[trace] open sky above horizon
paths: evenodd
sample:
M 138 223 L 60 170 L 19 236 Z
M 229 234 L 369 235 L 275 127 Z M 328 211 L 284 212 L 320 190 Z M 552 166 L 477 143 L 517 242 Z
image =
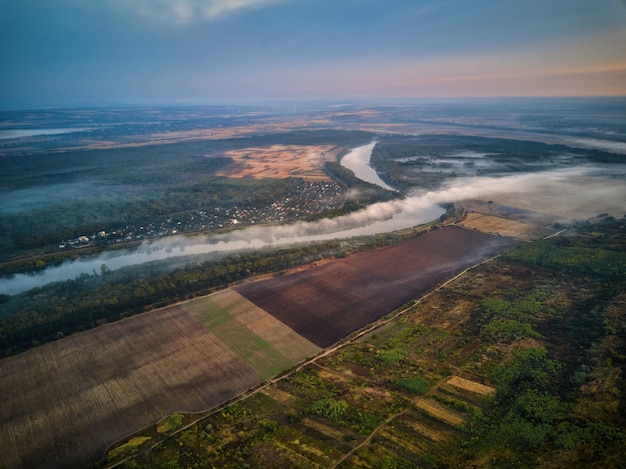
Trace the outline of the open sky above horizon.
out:
M 109 104 L 238 102 L 252 100 L 364 99 L 438 97 L 529 96 L 626 96 L 626 0 L 317 0 L 0 0 L 0 107 Z

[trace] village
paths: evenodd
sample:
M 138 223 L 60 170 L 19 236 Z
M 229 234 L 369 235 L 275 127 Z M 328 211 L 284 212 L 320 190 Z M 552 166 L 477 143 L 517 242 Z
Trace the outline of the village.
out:
M 58 250 L 76 249 L 137 241 L 194 232 L 209 232 L 227 230 L 235 227 L 259 224 L 292 222 L 305 219 L 341 207 L 345 199 L 345 190 L 340 184 L 333 181 L 308 181 L 304 180 L 289 193 L 266 205 L 241 207 L 237 206 L 207 207 L 206 209 L 187 212 L 142 224 L 115 226 L 89 234 L 84 234 L 72 239 L 62 240 L 58 245 Z

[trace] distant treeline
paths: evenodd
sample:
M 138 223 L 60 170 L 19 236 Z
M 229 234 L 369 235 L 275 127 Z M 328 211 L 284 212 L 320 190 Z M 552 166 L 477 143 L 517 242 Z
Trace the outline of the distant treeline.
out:
M 79 236 L 101 231 L 110 231 L 123 226 L 147 224 L 184 212 L 222 207 L 258 207 L 269 204 L 293 188 L 294 180 L 267 179 L 263 180 L 231 179 L 215 176 L 215 172 L 231 161 L 223 155 L 228 150 L 277 144 L 317 145 L 328 144 L 350 148 L 371 140 L 371 134 L 365 132 L 328 130 L 291 132 L 220 140 L 206 140 L 123 148 L 45 153 L 0 158 L 0 189 L 10 198 L 0 212 L 0 262 L 16 258 Z
M 557 168 L 574 164 L 596 163 L 611 164 L 625 164 L 623 155 L 609 153 L 604 151 L 569 147 L 565 145 L 546 144 L 541 142 L 496 138 L 456 135 L 422 135 L 418 136 L 383 136 L 372 152 L 371 162 L 383 179 L 397 187 L 404 189 L 415 187 L 433 189 L 438 187 L 447 180 L 454 177 L 538 171 Z M 483 156 L 463 158 L 463 152 L 472 152 Z M 451 159 L 456 160 L 455 164 L 450 163 Z

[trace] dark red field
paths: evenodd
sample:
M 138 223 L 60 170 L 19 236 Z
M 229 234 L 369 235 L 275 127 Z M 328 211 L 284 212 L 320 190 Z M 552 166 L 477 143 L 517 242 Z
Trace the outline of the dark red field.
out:
M 268 280 L 246 284 L 233 288 L 239 293 L 320 347 L 328 347 L 344 337 L 390 312 L 412 299 L 424 294 L 455 273 L 514 244 L 513 240 L 452 226 L 431 232 L 398 245 L 362 253 L 308 270 Z

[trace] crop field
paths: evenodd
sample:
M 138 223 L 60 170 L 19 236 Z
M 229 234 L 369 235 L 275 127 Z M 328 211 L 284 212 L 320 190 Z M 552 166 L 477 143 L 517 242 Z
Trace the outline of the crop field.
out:
M 512 240 L 456 227 L 448 227 L 397 245 L 354 255 L 342 260 L 290 275 L 235 287 L 236 291 L 320 347 L 327 347 L 353 332 L 385 315 L 410 300 L 430 290 L 447 277 L 513 244 Z
M 121 321 L 44 345 L 0 362 L 0 445 L 3 449 L 0 467 L 80 467 L 100 458 L 109 444 L 174 412 L 196 412 L 215 406 L 258 383 L 262 378 L 242 361 L 214 335 L 198 324 L 197 320 L 180 308 L 174 307 Z
M 228 289 L 213 294 L 207 297 L 183 304 L 182 308 L 190 312 L 226 345 L 251 367 L 265 379 L 269 378 L 318 352 L 319 348 L 287 327 L 282 323 L 247 300 L 233 290 Z
M 466 217 L 460 224 L 465 227 L 489 233 L 496 233 L 505 236 L 520 238 L 525 237 L 531 232 L 537 229 L 537 226 L 532 224 L 519 222 L 499 217 L 477 213 L 469 213 Z
M 258 179 L 265 178 L 275 178 L 298 177 L 310 180 L 330 180 L 329 176 L 324 172 L 323 163 L 327 154 L 329 155 L 329 160 L 335 160 L 337 150 L 333 151 L 335 147 L 330 145 L 305 146 L 301 145 L 282 145 L 276 144 L 266 148 L 256 147 L 228 151 L 224 154 L 232 159 L 233 163 L 217 174 L 230 177 L 245 177 Z
M 446 383 L 451 386 L 477 394 L 483 396 L 488 396 L 495 397 L 496 391 L 493 387 L 472 381 L 458 376 L 453 376 L 455 377 L 450 378 Z

